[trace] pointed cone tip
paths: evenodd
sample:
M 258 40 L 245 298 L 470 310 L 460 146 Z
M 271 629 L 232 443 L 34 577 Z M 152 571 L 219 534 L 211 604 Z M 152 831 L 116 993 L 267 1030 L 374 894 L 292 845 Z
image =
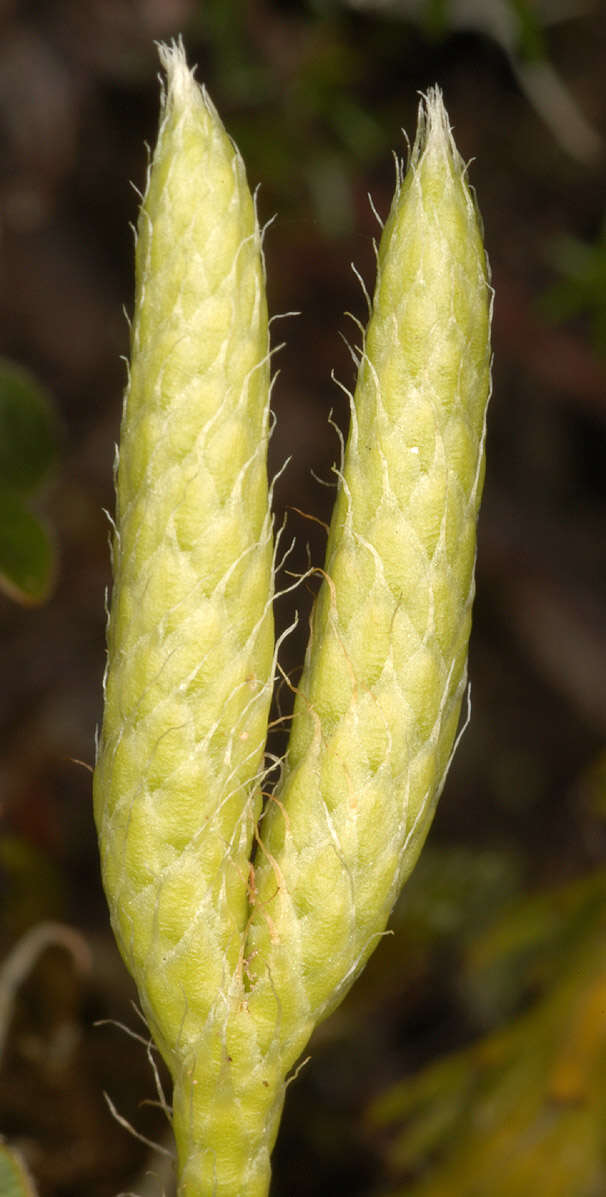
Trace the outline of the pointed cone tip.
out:
M 445 107 L 441 89 L 437 84 L 428 89 L 427 93 L 423 93 L 419 103 L 417 131 L 411 157 L 412 165 L 418 165 L 423 156 L 428 152 L 445 154 L 458 166 L 462 164 L 451 130 L 448 114 Z
M 189 68 L 182 38 L 180 36 L 169 43 L 158 43 L 158 53 L 161 65 L 166 74 L 167 84 L 167 97 L 179 104 L 191 103 L 194 97 L 203 98 L 203 92 L 196 81 L 194 71 Z

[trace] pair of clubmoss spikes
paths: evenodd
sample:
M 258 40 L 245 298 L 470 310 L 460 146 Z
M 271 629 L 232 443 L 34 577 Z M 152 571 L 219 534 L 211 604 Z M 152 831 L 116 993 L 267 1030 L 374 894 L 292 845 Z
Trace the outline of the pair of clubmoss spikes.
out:
M 104 716 L 93 791 L 104 883 L 118 945 L 138 987 L 142 1009 L 173 1078 L 173 1120 L 181 1197 L 262 1197 L 266 1192 L 286 1081 L 317 1023 L 341 1001 L 385 931 L 391 909 L 423 845 L 452 755 L 464 689 L 473 592 L 476 525 L 483 480 L 485 415 L 490 386 L 490 286 L 477 213 L 437 87 L 421 101 L 418 132 L 406 174 L 402 170 L 378 250 L 376 291 L 364 341 L 320 589 L 279 784 L 269 799 L 263 790 L 267 725 L 276 661 L 273 626 L 273 538 L 266 462 L 269 427 L 269 343 L 261 237 L 241 158 L 176 44 L 159 50 L 166 77 L 159 134 L 139 218 L 131 366 L 121 430 Z

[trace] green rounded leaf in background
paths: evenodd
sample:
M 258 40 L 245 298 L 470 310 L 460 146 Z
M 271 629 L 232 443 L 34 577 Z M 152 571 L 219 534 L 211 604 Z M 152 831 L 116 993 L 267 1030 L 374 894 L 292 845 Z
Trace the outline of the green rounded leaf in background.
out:
M 56 457 L 57 442 L 56 420 L 50 398 L 34 377 L 21 367 L 10 361 L 0 358 L 0 486 L 12 488 L 21 493 L 29 491 L 40 482 Z
M 36 1191 L 24 1163 L 19 1154 L 0 1141 L 0 1194 L 4 1197 L 36 1197 Z
M 16 490 L 0 486 L 0 586 L 12 597 L 25 604 L 34 604 L 44 601 L 51 588 L 54 571 L 54 551 L 48 535 L 38 520 L 26 507 Z

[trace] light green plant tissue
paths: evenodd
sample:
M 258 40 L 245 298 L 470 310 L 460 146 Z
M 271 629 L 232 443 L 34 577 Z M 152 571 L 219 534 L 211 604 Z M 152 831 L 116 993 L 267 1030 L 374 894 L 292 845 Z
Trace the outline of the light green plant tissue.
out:
M 116 939 L 139 990 L 142 1007 L 174 1080 L 173 1113 L 181 1197 L 265 1197 L 286 1082 L 316 1023 L 340 1001 L 380 939 L 397 896 L 422 847 L 450 761 L 464 692 L 490 367 L 490 290 L 477 213 L 437 88 L 421 102 L 418 137 L 380 241 L 375 299 L 364 344 L 324 569 L 281 782 L 263 809 L 264 752 L 274 667 L 272 533 L 267 481 L 269 353 L 261 239 L 241 160 L 178 46 L 160 48 L 167 79 L 159 136 L 139 219 L 131 364 L 121 432 L 105 708 L 93 788 L 103 874 Z
M 464 689 L 474 583 L 476 524 L 483 480 L 485 412 L 490 388 L 489 332 L 491 296 L 477 213 L 449 127 L 439 90 L 433 89 L 421 104 L 417 136 L 406 177 L 399 182 L 379 248 L 376 289 L 360 365 L 343 468 L 328 541 L 324 579 L 314 611 L 307 657 L 299 685 L 285 771 L 276 802 L 270 804 L 262 822 L 263 855 L 256 867 L 257 902 L 247 940 L 255 960 L 255 1004 L 263 1002 L 269 1031 L 280 1006 L 282 1035 L 296 1057 L 312 1027 L 338 1003 L 375 948 L 402 885 L 414 865 L 430 825 L 452 752 Z
M 241 159 L 228 138 L 211 103 L 190 74 L 180 49 L 161 50 L 168 81 L 158 141 L 139 220 L 136 259 L 137 281 L 130 376 L 124 407 L 117 475 L 117 508 L 104 721 L 95 777 L 95 802 L 104 880 L 118 944 L 138 984 L 147 1018 L 168 1060 L 182 1056 L 220 1002 L 226 1000 L 241 964 L 241 939 L 247 918 L 246 888 L 272 684 L 272 541 L 266 470 L 268 427 L 268 330 L 260 234 Z

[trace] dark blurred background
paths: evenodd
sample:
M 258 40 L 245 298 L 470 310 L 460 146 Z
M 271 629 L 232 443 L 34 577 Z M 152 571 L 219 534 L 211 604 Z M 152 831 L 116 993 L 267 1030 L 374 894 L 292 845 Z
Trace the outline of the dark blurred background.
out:
M 402 129 L 414 137 L 418 91 L 439 83 L 482 210 L 495 290 L 494 371 L 470 668 L 473 710 L 421 862 L 394 915 L 393 928 L 347 1001 L 312 1042 L 312 1059 L 290 1089 L 275 1161 L 274 1197 L 301 1197 L 322 1192 L 463 1197 L 492 1193 L 593 1197 L 606 1193 L 606 863 L 606 10 L 597 0 L 282 0 L 2 0 L 0 7 L 1 352 L 50 394 L 58 432 L 55 465 L 31 503 L 55 547 L 51 593 L 37 606 L 0 592 L 2 683 L 0 690 L 0 1044 L 0 1133 L 25 1155 L 43 1197 L 110 1197 L 123 1190 L 150 1197 L 173 1191 L 163 1156 L 129 1134 L 110 1113 L 103 1092 L 143 1136 L 170 1145 L 129 983 L 112 941 L 99 876 L 91 804 L 91 776 L 104 661 L 104 590 L 110 583 L 107 510 L 113 509 L 112 463 L 120 416 L 133 282 L 133 224 L 150 144 L 155 139 L 159 93 L 156 42 L 183 33 L 188 54 L 243 154 L 264 222 L 277 215 L 265 241 L 271 313 L 301 312 L 274 325 L 274 340 L 287 340 L 277 357 L 271 470 L 292 459 L 276 488 L 276 517 L 298 541 L 290 569 L 323 560 L 323 528 L 300 513 L 327 520 L 333 492 L 323 485 L 340 450 L 328 413 L 345 429 L 347 405 L 330 372 L 351 387 L 354 367 L 340 334 L 356 339 L 347 311 L 365 320 L 365 303 L 352 261 L 373 290 L 376 225 L 367 197 L 386 215 L 395 179 L 392 151 L 405 152 Z M 300 609 L 299 627 L 284 646 L 283 665 L 293 676 L 302 659 L 310 595 L 304 590 L 277 604 L 281 627 Z M 113 1025 L 94 1025 L 109 1018 L 127 1025 L 142 1041 Z

